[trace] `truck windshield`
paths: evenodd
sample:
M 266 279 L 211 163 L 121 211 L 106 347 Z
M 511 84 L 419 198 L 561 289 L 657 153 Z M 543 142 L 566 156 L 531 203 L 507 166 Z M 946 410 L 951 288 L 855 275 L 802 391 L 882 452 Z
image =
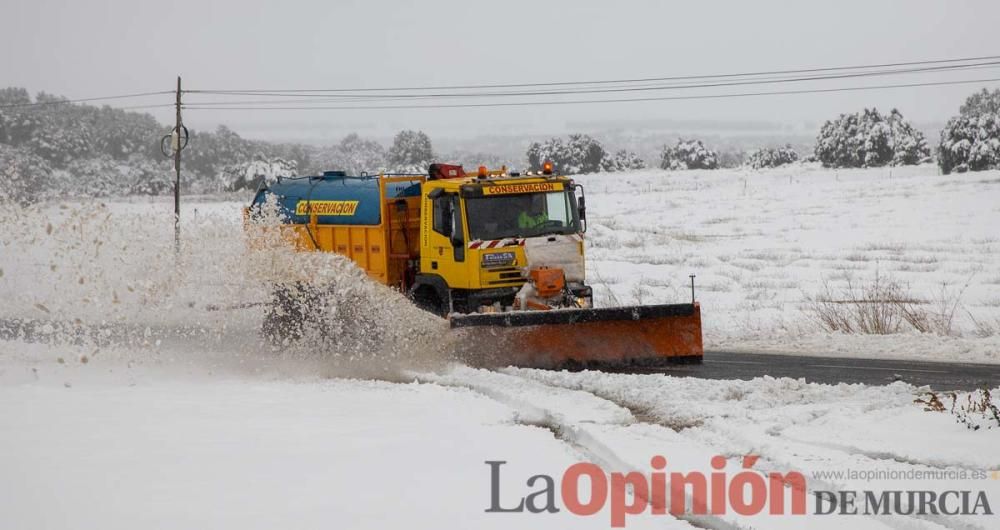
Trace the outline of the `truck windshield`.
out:
M 569 234 L 578 232 L 577 216 L 574 198 L 571 191 L 558 191 L 556 192 L 506 195 L 466 198 L 466 208 L 471 239 L 476 240 L 488 240 L 512 237 L 532 237 L 549 234 Z

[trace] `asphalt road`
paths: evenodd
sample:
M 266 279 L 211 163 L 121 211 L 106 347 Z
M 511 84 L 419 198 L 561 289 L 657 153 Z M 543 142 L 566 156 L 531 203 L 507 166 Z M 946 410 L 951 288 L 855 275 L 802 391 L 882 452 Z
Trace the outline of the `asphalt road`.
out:
M 902 381 L 918 386 L 928 386 L 935 390 L 972 390 L 986 386 L 992 389 L 1000 386 L 1000 365 L 855 358 L 774 354 L 706 352 L 702 364 L 661 365 L 649 367 L 631 367 L 609 371 L 635 373 L 661 373 L 669 375 L 713 379 L 738 379 L 747 380 L 762 376 L 802 378 L 810 382 L 833 384 L 844 382 L 880 385 Z M 59 322 L 34 320 L 0 319 L 0 340 L 18 339 L 33 342 L 47 342 L 52 340 L 52 336 L 42 331 L 46 324 L 60 326 Z M 75 339 L 85 339 L 98 346 L 140 336 L 146 330 L 125 326 L 110 326 L 77 331 Z M 73 327 L 67 323 L 62 323 L 72 331 L 62 339 L 74 339 Z
M 628 372 L 643 373 L 662 373 L 670 375 L 714 379 L 737 379 L 746 380 L 767 375 L 774 377 L 804 378 L 808 382 L 834 384 L 843 382 L 882 385 L 897 381 L 902 381 L 918 386 L 928 386 L 935 390 L 971 390 L 984 387 L 995 388 L 1000 386 L 1000 365 L 855 358 L 744 353 L 706 352 L 702 364 L 671 365 L 645 368 L 632 368 Z

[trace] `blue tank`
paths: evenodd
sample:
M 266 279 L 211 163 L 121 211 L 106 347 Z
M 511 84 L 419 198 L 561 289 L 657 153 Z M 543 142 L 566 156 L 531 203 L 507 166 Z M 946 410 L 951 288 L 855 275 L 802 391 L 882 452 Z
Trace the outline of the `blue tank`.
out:
M 309 176 L 286 178 L 279 178 L 277 182 L 260 189 L 254 197 L 251 208 L 259 207 L 272 195 L 276 196 L 281 213 L 285 215 L 290 223 L 303 224 L 309 222 L 311 213 L 316 213 L 319 224 L 350 225 L 381 225 L 380 213 L 379 178 L 374 176 L 355 177 L 346 175 L 344 171 L 327 171 L 321 176 Z M 420 196 L 420 183 L 399 182 L 386 184 L 386 192 L 389 198 Z

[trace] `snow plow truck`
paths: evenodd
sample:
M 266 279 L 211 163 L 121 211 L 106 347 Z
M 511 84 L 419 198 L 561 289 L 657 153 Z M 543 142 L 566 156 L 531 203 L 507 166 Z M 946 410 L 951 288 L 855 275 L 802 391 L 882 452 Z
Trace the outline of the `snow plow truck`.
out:
M 487 358 L 494 364 L 535 367 L 558 367 L 651 364 L 666 362 L 700 362 L 703 354 L 700 309 L 692 291 L 691 303 L 598 308 L 593 305 L 593 290 L 586 282 L 585 259 L 586 206 L 583 187 L 568 177 L 556 174 L 548 161 L 541 171 L 521 173 L 479 167 L 477 173 L 466 173 L 460 165 L 432 164 L 426 175 L 394 174 L 351 176 L 332 170 L 318 176 L 283 178 L 259 189 L 246 213 L 250 216 L 268 200 L 275 201 L 297 251 L 334 252 L 349 257 L 373 280 L 399 289 L 417 306 L 447 319 L 468 357 Z

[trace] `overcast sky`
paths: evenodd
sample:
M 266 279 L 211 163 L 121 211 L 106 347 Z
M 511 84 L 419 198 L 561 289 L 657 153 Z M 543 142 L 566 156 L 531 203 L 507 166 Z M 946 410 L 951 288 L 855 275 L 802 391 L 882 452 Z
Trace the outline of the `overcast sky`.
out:
M 612 79 L 868 64 L 1000 54 L 1000 0 L 809 1 L 805 0 L 659 1 L 508 0 L 485 2 L 463 1 L 226 0 L 222 1 L 66 0 L 0 0 L 0 83 L 77 98 L 172 88 L 179 73 L 188 89 L 377 87 Z M 487 109 L 307 111 L 187 111 L 185 122 L 201 130 L 225 122 L 245 136 L 273 139 L 332 139 L 352 130 L 379 135 L 402 127 L 423 129 L 437 135 L 472 132 L 559 129 L 571 122 L 613 120 L 767 120 L 800 126 L 865 106 L 896 107 L 915 122 L 945 121 L 976 86 L 952 86 L 846 93 L 709 100 Z M 945 79 L 1000 77 L 1000 67 L 975 72 L 843 81 L 842 86 Z M 163 122 L 172 119 L 169 109 L 151 111 Z M 143 102 L 170 102 L 171 95 Z

